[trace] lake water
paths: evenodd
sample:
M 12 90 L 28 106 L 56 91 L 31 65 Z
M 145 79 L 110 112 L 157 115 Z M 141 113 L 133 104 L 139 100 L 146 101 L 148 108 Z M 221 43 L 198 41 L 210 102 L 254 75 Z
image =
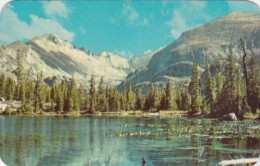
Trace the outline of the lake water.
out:
M 222 160 L 255 157 L 259 156 L 260 152 L 260 137 L 258 133 L 248 130 L 248 127 L 260 125 L 257 121 L 220 122 L 215 120 L 201 119 L 190 119 L 178 117 L 93 117 L 71 118 L 45 117 L 24 117 L 12 116 L 10 117 L 0 117 L 0 158 L 9 166 L 17 165 L 22 166 L 47 165 L 45 166 L 56 165 L 80 166 L 83 165 L 89 166 L 102 165 L 136 166 L 141 165 L 141 160 L 143 156 L 147 161 L 147 166 L 180 165 L 216 165 Z

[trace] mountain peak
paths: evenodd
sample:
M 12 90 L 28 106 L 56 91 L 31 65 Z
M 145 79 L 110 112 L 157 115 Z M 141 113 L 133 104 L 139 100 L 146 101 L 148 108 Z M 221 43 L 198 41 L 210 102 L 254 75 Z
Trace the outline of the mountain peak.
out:
M 42 44 L 46 45 L 47 44 L 55 45 L 60 47 L 64 47 L 73 48 L 75 47 L 69 42 L 65 40 L 64 40 L 56 34 L 47 34 L 45 35 L 36 37 L 29 41 L 29 43 L 36 43 L 41 45 Z
M 107 51 L 102 51 L 104 52 L 100 53 L 100 57 L 113 58 L 117 58 L 127 60 L 127 59 L 115 53 Z
M 44 38 L 49 41 L 52 42 L 57 45 L 65 45 L 67 42 L 68 44 L 68 42 L 62 39 L 56 34 L 47 34 L 49 35 L 45 35 L 41 38 Z
M 255 16 L 253 15 L 257 16 L 259 14 L 254 13 L 250 13 L 238 12 L 232 12 L 223 17 L 237 16 L 245 17 L 246 16 Z

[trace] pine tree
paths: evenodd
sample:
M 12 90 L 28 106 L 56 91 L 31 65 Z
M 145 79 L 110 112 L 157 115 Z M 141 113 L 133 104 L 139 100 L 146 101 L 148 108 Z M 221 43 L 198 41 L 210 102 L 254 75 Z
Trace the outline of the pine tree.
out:
M 130 110 L 135 110 L 135 95 L 133 91 L 132 92 L 132 88 L 131 84 L 130 84 L 127 91 L 127 104 L 126 102 L 127 106 L 127 110 L 129 111 Z
M 80 91 L 76 90 L 76 95 L 74 97 L 74 110 L 76 113 L 76 114 L 80 115 L 80 108 L 81 104 L 79 103 L 81 103 L 80 98 L 78 92 Z
M 89 110 L 89 97 L 87 93 L 84 98 L 84 104 L 83 109 L 85 110 Z
M 31 79 L 30 70 L 28 70 L 27 73 L 26 88 L 27 86 L 26 91 L 26 98 L 27 102 L 29 102 L 30 103 L 33 98 L 34 83 L 33 82 Z
M 113 111 L 112 108 L 113 110 L 113 106 L 112 97 L 113 97 L 112 94 L 112 90 L 109 84 L 108 86 L 107 84 L 105 92 L 106 103 L 105 108 L 105 112 L 108 112 Z
M 121 111 L 121 101 L 120 103 L 121 95 L 118 93 L 117 92 L 116 99 L 116 111 Z
M 1 74 L 0 79 L 0 96 L 5 97 L 6 95 L 6 84 L 5 75 L 3 74 Z
M 78 93 L 78 98 L 79 108 L 80 110 L 84 110 L 84 88 L 82 84 L 79 86 Z
M 181 104 L 181 110 L 187 110 L 187 112 L 190 108 L 191 101 L 190 100 L 190 96 L 189 96 L 187 87 L 184 87 L 182 91 L 180 97 L 181 95 L 181 100 L 180 98 Z
M 145 100 L 144 108 L 146 111 L 150 111 L 154 108 L 152 107 L 154 102 L 153 99 L 154 101 L 155 87 L 153 83 L 152 84 L 150 87 L 148 95 Z
M 215 109 L 218 110 L 219 114 L 226 114 L 232 112 L 237 112 L 238 110 L 236 102 L 236 96 L 237 98 L 236 92 L 236 88 L 235 84 L 236 80 L 235 75 L 235 68 L 233 56 L 232 48 L 231 45 L 229 49 L 230 53 L 227 59 L 227 63 L 225 67 L 225 71 L 224 72 L 225 78 L 221 92 L 218 96 L 217 102 L 215 106 Z
M 75 105 L 76 103 L 76 83 L 74 78 L 73 75 L 69 85 L 67 89 L 67 93 L 65 101 L 66 101 L 64 107 L 65 105 L 64 110 L 66 112 L 70 112 L 75 111 L 75 108 L 79 109 L 77 108 L 79 107 Z
M 41 111 L 44 109 L 46 98 L 45 86 L 43 84 L 43 72 L 41 71 L 38 78 L 39 79 L 38 82 L 38 98 L 40 110 Z
M 152 84 L 149 90 L 149 93 L 145 100 L 144 109 L 148 111 L 158 111 L 160 108 L 160 96 L 158 88 L 154 86 L 156 85 Z
M 181 97 L 180 88 L 178 87 L 175 92 L 175 100 L 177 107 L 178 110 L 182 110 L 182 106 L 180 105 L 182 105 L 182 101 Z
M 248 98 L 249 96 L 250 91 L 249 84 L 248 72 L 247 67 L 246 59 L 247 55 L 246 50 L 246 44 L 243 38 L 242 39 L 241 37 L 240 42 L 242 46 L 243 53 L 244 53 L 242 57 L 242 62 L 244 77 L 245 82 L 246 94 L 246 105 L 250 102 Z
M 93 114 L 94 113 L 96 112 L 95 107 L 96 109 L 96 92 L 95 83 L 95 79 L 94 75 L 92 75 L 90 81 L 90 88 L 89 92 L 90 98 L 90 102 L 89 113 Z
M 57 99 L 57 88 L 55 82 L 54 77 L 52 78 L 52 82 L 51 95 L 50 93 L 51 99 L 51 110 L 54 111 L 54 103 Z
M 255 113 L 257 109 L 260 109 L 260 102 L 256 102 L 256 101 L 260 101 L 260 71 L 259 73 L 260 67 L 258 66 L 260 66 L 259 62 L 258 62 L 253 58 L 251 58 L 248 65 L 249 72 L 248 75 L 248 103 L 251 108 L 252 112 Z
M 236 97 L 235 79 L 235 65 L 233 55 L 233 50 L 231 45 L 230 48 L 230 53 L 228 57 L 228 64 L 226 65 L 225 74 L 227 88 L 226 93 L 227 91 L 227 96 L 226 96 L 227 98 L 228 96 L 232 103 L 233 102 L 235 97 Z
M 170 81 L 171 80 L 167 80 L 165 91 L 166 97 L 166 110 L 170 110 L 174 109 L 175 104 L 174 103 L 173 91 L 173 87 Z
M 190 113 L 191 115 L 196 113 L 200 113 L 199 98 L 200 93 L 199 80 L 198 66 L 197 63 L 194 63 L 193 66 L 191 82 L 190 85 L 191 83 L 191 106 L 190 104 L 191 111 Z
M 22 87 L 23 81 L 23 67 L 21 61 L 21 51 L 19 51 L 16 58 L 17 68 L 17 84 L 16 93 L 17 93 L 16 95 L 19 101 L 20 100 L 24 100 L 24 94 L 20 94 L 22 90 L 23 93 L 24 87 Z
M 20 84 L 20 94 L 19 92 L 20 96 L 20 100 L 22 105 L 24 105 L 26 101 L 26 84 L 23 80 Z
M 135 105 L 136 109 L 137 110 L 142 110 L 143 105 L 142 100 L 141 88 L 139 87 L 138 86 L 136 97 L 136 107 Z
M 64 88 L 62 82 L 57 88 L 56 92 L 55 90 L 56 95 L 55 93 L 55 98 L 54 98 L 56 101 L 55 111 L 58 113 L 62 113 L 63 112 L 64 104 Z
M 206 80 L 204 89 L 205 95 L 205 101 L 208 109 L 212 110 L 214 105 L 215 100 L 215 96 L 214 91 L 213 84 L 210 74 L 209 66 L 208 62 L 208 58 L 206 54 L 206 68 L 205 73 L 206 77 L 205 78 Z
M 236 98 L 237 108 L 239 108 L 242 104 L 242 97 L 241 87 L 240 83 L 241 85 L 241 80 L 240 73 L 241 73 L 239 68 L 237 68 L 236 75 L 236 96 L 237 94 Z
M 166 94 L 164 89 L 162 90 L 161 91 L 160 104 L 160 110 L 166 110 L 167 109 L 166 106 Z
M 220 73 L 218 73 L 216 79 L 216 97 L 217 99 L 220 94 L 222 90 L 222 74 Z
M 107 101 L 108 100 L 109 111 L 112 112 L 113 112 L 115 107 L 114 102 L 114 95 L 113 91 L 111 87 L 109 87 L 108 90 L 107 94 L 108 93 Z
M 34 93 L 34 113 L 41 113 L 42 109 L 44 109 L 45 102 L 46 98 L 46 95 L 45 90 L 42 84 L 43 82 L 43 74 L 41 70 L 40 74 L 37 75 L 37 78 L 35 82 Z
M 126 111 L 126 91 L 124 90 L 120 99 L 121 107 L 122 110 Z
M 160 106 L 160 95 L 159 91 L 157 87 L 155 87 L 155 90 L 153 95 L 152 104 L 152 109 L 156 111 L 158 111 Z
M 16 85 L 15 87 L 15 83 L 9 76 L 6 81 L 7 82 L 6 85 L 6 92 L 7 100 L 12 101 L 14 96 L 14 92 Z
M 102 77 L 101 77 L 98 88 L 97 101 L 97 110 L 102 111 L 100 112 L 104 112 L 106 107 L 105 92 L 104 82 L 104 78 Z
M 113 88 L 112 94 L 111 97 L 112 95 L 111 102 L 111 106 L 112 106 L 111 110 L 115 111 L 119 111 L 120 109 L 120 105 L 117 100 L 119 99 L 117 99 L 118 97 L 118 93 L 117 95 L 118 91 L 117 93 L 116 88 Z
M 34 93 L 35 91 L 34 98 L 34 113 L 37 113 L 35 114 L 39 113 L 40 109 L 39 95 L 40 83 L 40 79 L 38 74 L 37 76 L 36 83 L 35 84 L 35 88 Z
M 45 102 L 48 103 L 52 102 L 51 101 L 51 89 L 50 91 L 49 87 L 45 86 L 46 98 Z

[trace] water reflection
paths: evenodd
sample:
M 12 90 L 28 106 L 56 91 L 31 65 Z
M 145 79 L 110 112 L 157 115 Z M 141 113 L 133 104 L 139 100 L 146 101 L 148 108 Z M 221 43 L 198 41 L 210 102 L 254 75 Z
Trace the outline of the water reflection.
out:
M 253 135 L 246 132 L 249 126 L 256 125 L 254 121 L 232 122 L 219 122 L 212 120 L 191 120 L 183 118 L 160 118 L 122 117 L 118 118 L 114 117 L 79 118 L 31 117 L 0 117 L 0 157 L 8 166 L 17 165 L 102 165 L 141 165 L 141 159 L 145 157 L 148 165 L 216 165 L 220 160 L 252 157 L 259 156 L 260 152 L 260 140 L 259 135 Z

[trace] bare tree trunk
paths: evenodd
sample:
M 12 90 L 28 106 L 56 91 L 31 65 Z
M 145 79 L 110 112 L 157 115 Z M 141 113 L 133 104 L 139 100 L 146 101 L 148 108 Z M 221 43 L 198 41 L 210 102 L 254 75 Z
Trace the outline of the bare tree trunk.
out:
M 243 68 L 244 74 L 246 85 L 246 92 L 247 104 L 248 102 L 249 90 L 249 86 L 248 75 L 246 61 L 246 55 L 247 57 L 246 48 L 245 41 L 241 38 L 240 40 L 242 47 L 244 55 L 243 56 Z

